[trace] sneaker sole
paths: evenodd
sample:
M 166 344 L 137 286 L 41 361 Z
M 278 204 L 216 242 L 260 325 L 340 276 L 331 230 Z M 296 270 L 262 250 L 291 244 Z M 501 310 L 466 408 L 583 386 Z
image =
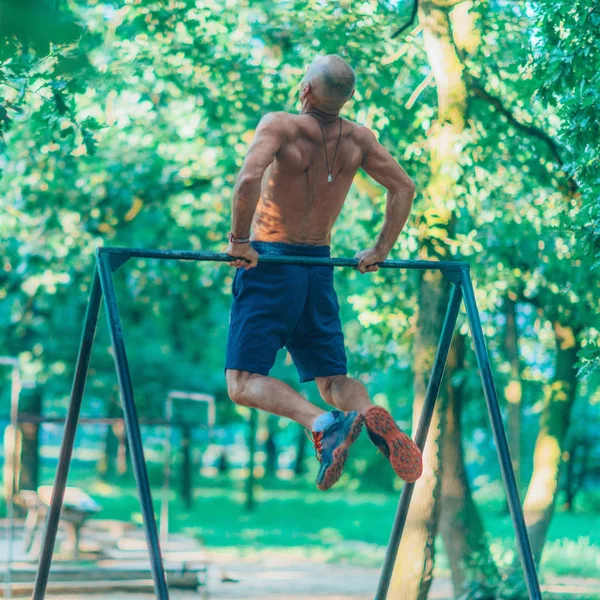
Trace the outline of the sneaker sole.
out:
M 423 467 L 422 462 L 422 454 L 418 447 L 408 435 L 400 430 L 390 413 L 382 407 L 372 406 L 366 412 L 364 418 L 367 429 L 384 439 L 387 445 L 389 454 L 389 460 L 394 470 L 398 476 L 408 483 L 413 483 L 421 476 Z
M 333 451 L 333 460 L 331 464 L 325 472 L 322 481 L 317 486 L 320 490 L 325 491 L 332 487 L 340 478 L 346 461 L 348 456 L 348 449 L 357 439 L 363 427 L 364 417 L 359 414 L 352 424 L 343 444 Z

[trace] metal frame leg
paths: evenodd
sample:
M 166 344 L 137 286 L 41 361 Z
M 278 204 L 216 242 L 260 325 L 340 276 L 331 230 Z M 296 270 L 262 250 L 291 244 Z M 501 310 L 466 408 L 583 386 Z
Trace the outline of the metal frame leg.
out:
M 468 269 L 462 269 L 460 274 L 467 314 L 470 326 L 489 416 L 499 460 L 510 511 L 517 539 L 517 543 L 530 599 L 535 600 L 541 600 L 542 598 L 534 561 L 530 545 L 507 442 L 485 342 L 470 276 Z
M 156 596 L 160 600 L 168 600 L 169 596 L 151 495 L 138 417 L 134 399 L 131 379 L 126 352 L 109 257 L 106 253 L 98 252 L 98 265 L 101 285 L 104 297 L 113 351 L 113 357 L 115 362 L 124 414 L 125 425 L 130 447 L 134 471 L 143 518 Z
M 415 444 L 423 451 L 426 439 L 440 387 L 453 335 L 462 298 L 461 286 L 453 285 L 445 318 L 442 328 L 440 339 L 426 393 L 424 404 L 415 436 Z M 403 489 L 396 515 L 378 585 L 375 600 L 386 600 L 400 543 L 411 499 L 415 484 L 406 483 Z
M 70 399 L 50 506 L 48 512 L 45 531 L 32 598 L 32 600 L 43 600 L 45 595 L 66 485 L 82 401 L 98 318 L 99 310 L 102 294 L 97 267 L 94 272 L 84 323 L 83 331 L 79 349 Z

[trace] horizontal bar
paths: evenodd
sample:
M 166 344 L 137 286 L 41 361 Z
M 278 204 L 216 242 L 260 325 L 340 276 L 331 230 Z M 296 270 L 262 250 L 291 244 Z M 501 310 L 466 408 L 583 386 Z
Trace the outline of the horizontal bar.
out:
M 198 261 L 227 262 L 233 260 L 230 256 L 224 253 L 193 251 L 161 250 L 154 250 L 119 247 L 104 247 L 97 250 L 98 255 L 104 254 L 125 256 L 129 258 L 144 258 Z M 300 256 L 262 255 L 259 260 L 263 262 L 286 264 L 307 264 L 319 266 L 354 267 L 358 266 L 358 258 L 335 258 Z M 461 261 L 436 261 L 414 260 L 388 260 L 378 264 L 382 268 L 398 269 L 445 270 L 457 271 L 468 268 L 468 263 Z
M 19 359 L 14 357 L 2 356 L 0 356 L 0 365 L 5 366 L 18 367 L 19 365 Z
M 32 414 L 20 413 L 16 423 L 45 425 L 54 424 L 63 425 L 67 420 L 63 417 L 46 417 Z M 183 427 L 192 426 L 196 429 L 204 429 L 209 427 L 204 424 L 192 423 L 180 420 L 176 421 L 159 418 L 153 419 L 139 419 L 140 425 L 147 426 L 168 426 Z M 124 418 L 120 417 L 82 417 L 78 419 L 78 424 L 89 425 L 93 424 L 98 425 L 114 425 L 124 423 Z
M 197 401 L 209 403 L 213 403 L 214 405 L 215 400 L 214 396 L 202 393 L 180 391 L 176 390 L 173 390 L 168 393 L 168 398 L 177 399 Z

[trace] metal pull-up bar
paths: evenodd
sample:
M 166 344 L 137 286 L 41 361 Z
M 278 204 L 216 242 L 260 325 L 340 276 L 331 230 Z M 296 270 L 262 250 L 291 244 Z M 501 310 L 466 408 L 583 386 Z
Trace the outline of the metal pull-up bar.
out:
M 169 597 L 144 455 L 139 421 L 136 408 L 112 273 L 131 258 L 225 262 L 233 258 L 222 253 L 124 248 L 102 248 L 97 251 L 97 259 L 84 323 L 53 491 L 32 600 L 44 600 L 69 468 L 102 296 L 104 297 L 123 410 L 147 541 L 156 597 L 165 600 Z M 529 596 L 530 600 L 538 600 L 542 598 L 511 461 L 488 355 L 467 263 L 450 261 L 390 260 L 378 264 L 381 268 L 400 269 L 439 270 L 450 280 L 453 286 L 436 356 L 415 438 L 416 445 L 423 450 L 439 390 L 459 310 L 463 297 L 472 335 L 488 411 Z M 401 537 L 415 484 L 405 484 L 401 496 L 377 590 L 375 600 L 386 600 Z M 348 267 L 356 267 L 359 259 L 269 255 L 260 257 L 260 262 Z
M 177 260 L 207 262 L 229 262 L 235 258 L 223 253 L 195 251 L 160 250 L 114 247 L 98 249 L 97 254 L 107 256 L 113 272 L 131 258 L 149 258 L 163 260 Z M 320 266 L 349 267 L 355 268 L 360 261 L 356 258 L 333 258 L 309 256 L 281 255 L 270 254 L 260 256 L 260 262 L 287 264 L 298 264 Z M 394 260 L 387 260 L 378 264 L 381 268 L 396 269 L 437 270 L 455 272 L 469 268 L 469 263 L 462 261 Z

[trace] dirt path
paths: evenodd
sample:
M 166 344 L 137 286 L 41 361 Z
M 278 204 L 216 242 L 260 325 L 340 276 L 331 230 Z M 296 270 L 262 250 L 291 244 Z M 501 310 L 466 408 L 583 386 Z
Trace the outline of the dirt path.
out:
M 213 600 L 312 600 L 316 598 L 323 600 L 372 600 L 378 579 L 379 569 L 326 564 L 301 560 L 290 561 L 289 557 L 273 555 L 267 558 L 242 559 L 222 558 L 210 568 L 208 599 Z M 569 600 L 598 599 L 597 592 L 600 588 L 600 580 L 589 580 L 574 578 L 561 578 L 545 582 L 544 590 Z M 428 600 L 449 600 L 453 597 L 450 581 L 436 578 Z M 122 593 L 103 595 L 103 600 L 153 600 L 154 595 Z M 201 594 L 175 591 L 171 593 L 172 600 L 200 600 Z M 47 596 L 48 600 L 82 600 L 77 596 Z M 221 582 L 224 576 L 237 581 L 227 583 Z

